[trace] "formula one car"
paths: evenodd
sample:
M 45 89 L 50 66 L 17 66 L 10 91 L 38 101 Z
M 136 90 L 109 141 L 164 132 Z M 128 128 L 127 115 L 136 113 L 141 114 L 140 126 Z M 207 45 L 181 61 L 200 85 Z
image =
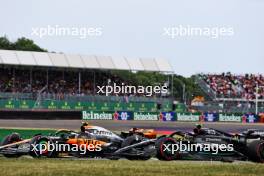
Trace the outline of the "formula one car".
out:
M 157 158 L 161 160 L 215 160 L 222 161 L 231 162 L 235 160 L 244 160 L 264 163 L 264 131 L 251 129 L 243 132 L 239 134 L 230 134 L 216 129 L 208 128 L 203 128 L 199 127 L 194 129 L 194 133 L 188 132 L 177 131 L 168 136 L 165 136 L 157 140 Z M 181 148 L 178 146 L 185 146 Z
M 5 137 L 0 146 L 0 153 L 7 157 L 18 157 L 22 155 L 30 155 L 34 157 L 61 157 L 65 156 L 82 157 L 99 157 L 113 159 L 126 158 L 132 160 L 147 160 L 155 155 L 155 150 L 156 132 L 150 129 L 148 130 L 134 128 L 127 132 L 122 132 L 120 136 L 102 127 L 89 125 L 85 123 L 81 127 L 81 132 L 77 132 L 69 130 L 59 130 L 53 135 L 45 136 L 38 134 L 29 139 L 22 140 L 19 134 L 15 133 L 9 135 Z

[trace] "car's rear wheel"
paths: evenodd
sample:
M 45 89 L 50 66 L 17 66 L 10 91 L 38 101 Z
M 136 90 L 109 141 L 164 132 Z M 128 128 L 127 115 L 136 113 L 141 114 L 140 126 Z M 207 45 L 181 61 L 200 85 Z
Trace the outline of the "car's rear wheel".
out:
M 20 136 L 21 135 L 17 133 L 13 133 L 4 137 L 1 143 L 1 147 L 2 146 L 10 144 L 21 141 L 22 140 Z M 10 157 L 8 158 L 13 157 L 19 157 L 22 155 L 20 154 L 2 154 L 6 157 Z M 19 145 L 15 145 L 10 148 L 17 148 L 18 146 Z
M 51 147 L 54 143 L 49 138 L 45 137 L 35 137 L 32 141 L 30 147 L 30 155 L 33 157 L 48 157 L 53 158 L 58 156 L 58 151 Z
M 168 137 L 164 137 L 159 139 L 158 139 L 156 143 L 156 147 L 157 153 L 156 157 L 160 160 L 168 161 L 175 160 L 180 158 L 179 152 L 177 151 L 173 151 L 174 147 L 172 146 L 178 143 L 177 142 L 174 138 Z
M 249 159 L 255 162 L 259 162 L 264 163 L 264 140 L 257 140 L 252 142 L 251 142 L 248 147 L 248 155 Z

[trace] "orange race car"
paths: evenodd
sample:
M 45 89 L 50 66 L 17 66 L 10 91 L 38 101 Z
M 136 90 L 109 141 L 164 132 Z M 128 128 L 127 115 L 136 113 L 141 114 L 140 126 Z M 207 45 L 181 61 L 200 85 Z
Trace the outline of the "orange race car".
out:
M 100 157 L 112 159 L 117 159 L 123 157 L 129 159 L 148 159 L 156 155 L 155 146 L 157 133 L 151 129 L 143 129 L 133 128 L 127 132 L 123 132 L 119 135 L 102 127 L 90 125 L 84 122 L 81 126 L 81 131 L 79 132 L 68 130 L 58 130 L 55 134 L 48 136 L 36 135 L 29 139 L 22 140 L 19 134 L 15 133 L 6 136 L 2 142 L 0 148 L 0 153 L 7 157 L 17 157 L 23 155 L 30 155 L 34 157 L 59 157 L 63 156 L 84 157 Z
M 145 129 L 135 128 L 131 128 L 129 131 L 129 133 L 130 135 L 137 134 L 149 139 L 155 139 L 157 136 L 157 134 L 155 130 L 153 129 Z

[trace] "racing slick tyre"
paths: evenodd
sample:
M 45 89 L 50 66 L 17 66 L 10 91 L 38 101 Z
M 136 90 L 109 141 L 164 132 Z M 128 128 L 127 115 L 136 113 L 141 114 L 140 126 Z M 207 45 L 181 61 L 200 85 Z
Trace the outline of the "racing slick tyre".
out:
M 0 145 L 1 146 L 7 145 L 10 144 L 21 141 L 22 139 L 21 140 L 20 134 L 16 133 L 12 133 L 12 134 L 5 136 L 2 141 Z M 10 157 L 8 158 L 13 157 L 19 157 L 22 155 L 18 154 L 2 154 L 6 157 Z M 14 146 L 11 147 L 13 148 L 17 148 L 18 146 L 16 145 Z
M 142 136 L 137 135 L 133 135 L 128 137 L 122 142 L 121 147 L 121 148 L 125 147 L 141 142 L 143 138 L 142 137 Z M 129 160 L 148 160 L 152 157 L 151 156 L 146 150 L 144 155 L 136 156 L 130 155 L 126 155 L 125 158 Z M 144 151 L 145 148 L 141 149 Z M 133 150 L 132 148 L 131 150 Z
M 173 145 L 178 143 L 174 138 L 168 137 L 162 137 L 156 141 L 156 148 L 157 152 L 156 157 L 160 160 L 169 161 L 173 160 L 180 159 L 180 155 L 178 151 L 174 152 L 173 149 L 174 149 Z
M 249 159 L 255 162 L 259 162 L 264 163 L 264 140 L 257 140 L 252 142 L 251 142 L 248 147 L 248 155 Z
M 53 148 L 52 150 L 51 146 L 55 144 L 50 139 L 46 137 L 37 136 L 31 141 L 30 150 L 29 154 L 33 157 L 43 157 L 54 158 L 58 157 L 58 152 Z

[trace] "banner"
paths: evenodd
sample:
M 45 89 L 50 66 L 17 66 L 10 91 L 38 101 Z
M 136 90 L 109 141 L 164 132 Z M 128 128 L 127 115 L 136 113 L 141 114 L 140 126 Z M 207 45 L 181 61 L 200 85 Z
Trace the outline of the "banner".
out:
M 218 121 L 219 117 L 219 114 L 217 113 L 211 113 L 207 112 L 203 114 L 203 120 L 207 122 L 214 122 Z
M 30 110 L 34 108 L 37 109 L 39 108 L 49 110 L 58 110 L 77 111 L 75 110 L 84 111 L 82 110 L 91 111 L 123 111 L 146 112 L 158 112 L 157 107 L 157 103 L 153 102 L 131 102 L 127 103 L 123 102 L 94 102 L 66 100 L 44 100 L 36 102 L 35 100 L 15 100 L 11 99 L 9 100 L 0 100 L 0 109 L 11 109 L 9 110 L 15 109 L 21 109 L 26 110 L 26 109 Z M 169 103 L 164 103 L 164 107 L 162 104 L 163 109 L 160 111 L 164 112 L 168 112 L 171 111 L 171 104 Z M 182 108 L 181 108 L 177 110 L 182 110 Z
M 51 100 L 47 100 L 43 102 L 43 107 L 46 109 L 53 110 L 58 109 L 58 102 L 56 101 Z
M 177 121 L 185 121 L 196 122 L 200 121 L 200 114 L 185 113 L 177 113 Z
M 158 113 L 148 112 L 149 113 L 145 112 L 134 112 L 134 120 L 148 120 L 153 121 L 157 120 L 155 121 L 159 120 L 159 115 Z
M 164 121 L 176 121 L 176 113 L 174 112 L 161 112 L 159 116 L 159 120 Z
M 219 122 L 242 122 L 242 115 L 230 114 L 219 114 Z
M 69 110 L 73 109 L 73 103 L 71 103 L 66 101 L 62 102 L 64 101 L 61 101 L 57 102 L 57 105 L 59 109 L 65 110 Z
M 172 104 L 170 103 L 163 103 L 162 106 L 162 111 L 164 112 L 168 112 L 172 110 Z
M 113 115 L 113 119 L 116 120 L 126 120 L 124 121 L 129 120 L 133 120 L 133 112 L 129 111 L 116 111 Z
M 244 116 L 245 120 L 246 118 L 245 122 L 248 123 L 255 123 L 259 122 L 259 116 L 255 114 L 246 114 L 242 117 L 242 121 Z
M 75 104 L 74 109 L 77 110 L 84 110 L 85 106 L 85 103 L 81 102 L 77 102 L 77 104 Z
M 12 109 L 10 110 L 15 109 L 18 107 L 19 102 L 14 100 L 2 100 L 1 103 L 1 107 L 5 109 Z
M 186 112 L 186 106 L 183 104 L 180 103 L 176 105 L 176 110 L 175 111 L 179 113 L 183 113 Z
M 122 111 L 123 109 L 123 104 L 118 102 L 116 103 L 114 103 L 113 106 L 114 111 Z
M 110 112 L 98 111 L 82 111 L 82 119 L 85 120 L 112 120 L 113 118 L 113 116 L 114 112 Z

